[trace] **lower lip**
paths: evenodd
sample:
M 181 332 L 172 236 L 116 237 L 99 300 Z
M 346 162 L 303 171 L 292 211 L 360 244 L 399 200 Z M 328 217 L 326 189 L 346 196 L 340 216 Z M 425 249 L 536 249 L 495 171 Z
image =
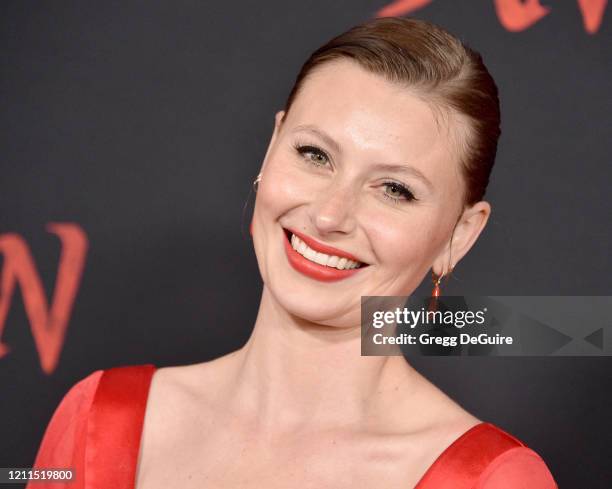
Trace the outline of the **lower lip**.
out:
M 289 262 L 294 269 L 307 276 L 314 279 L 325 282 L 333 282 L 348 278 L 361 271 L 365 266 L 358 268 L 346 270 L 340 270 L 336 268 L 324 266 L 309 260 L 293 249 L 285 232 L 283 232 L 284 244 L 285 249 Z

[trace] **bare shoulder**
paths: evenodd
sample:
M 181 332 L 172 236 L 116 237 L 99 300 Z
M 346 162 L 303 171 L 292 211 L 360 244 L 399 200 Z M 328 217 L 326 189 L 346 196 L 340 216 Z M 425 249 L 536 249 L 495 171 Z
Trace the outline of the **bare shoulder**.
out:
M 419 418 L 417 426 L 419 431 L 427 432 L 431 435 L 437 433 L 436 437 L 443 439 L 454 439 L 482 421 L 468 411 L 421 374 L 417 373 L 412 383 L 413 387 L 409 390 L 398 394 L 398 413 L 418 412 Z
M 475 416 L 441 390 L 436 386 L 427 381 L 426 393 L 426 397 L 431 408 L 430 418 L 433 428 L 440 431 L 446 441 L 453 441 L 461 435 L 473 427 L 483 422 Z
M 395 412 L 399 414 L 390 421 L 396 426 L 401 426 L 405 423 L 404 431 L 411 443 L 418 447 L 418 456 L 422 458 L 422 466 L 427 467 L 431 464 L 456 440 L 472 428 L 482 423 L 480 419 L 471 413 L 427 379 L 419 374 L 418 378 L 415 382 L 415 387 L 410 391 L 399 396 L 398 407 Z M 413 418 L 414 422 L 410 421 L 404 422 L 400 417 Z M 413 415 L 418 412 L 418 416 Z
M 236 351 L 210 361 L 193 364 L 166 367 L 158 369 L 152 378 L 147 409 L 147 415 L 149 410 L 153 412 L 157 410 L 172 411 L 186 408 L 193 403 L 197 403 L 199 410 L 207 404 L 207 399 L 213 400 L 213 393 L 217 392 L 226 379 Z
M 186 395 L 199 396 L 207 391 L 207 386 L 214 386 L 214 383 L 223 380 L 223 371 L 226 370 L 236 352 L 233 352 L 210 361 L 193 364 L 166 367 L 158 369 L 153 376 L 151 387 L 151 395 L 157 396 L 171 393 L 179 395 Z
M 379 410 L 382 416 L 377 424 L 377 433 L 393 435 L 380 437 L 382 444 L 386 446 L 385 453 L 389 454 L 388 459 L 396 461 L 395 467 L 407 469 L 401 476 L 408 483 L 415 485 L 442 453 L 460 437 L 474 427 L 483 422 L 468 411 L 420 374 L 415 375 L 411 373 L 407 381 L 392 392 L 392 402 L 386 404 L 386 408 Z
M 157 370 L 152 379 L 145 414 L 141 445 L 141 458 L 144 453 L 144 462 L 155 458 L 156 454 L 175 441 L 179 441 L 186 433 L 193 432 L 194 428 L 206 429 L 207 425 L 214 422 L 213 407 L 215 398 L 227 378 L 225 374 L 229 369 L 234 352 L 213 360 L 196 364 L 166 367 Z

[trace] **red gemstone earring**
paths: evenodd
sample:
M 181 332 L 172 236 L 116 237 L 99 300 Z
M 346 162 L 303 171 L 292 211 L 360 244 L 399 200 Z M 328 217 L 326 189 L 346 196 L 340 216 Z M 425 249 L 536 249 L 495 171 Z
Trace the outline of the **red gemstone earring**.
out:
M 444 274 L 439 275 L 437 278 L 434 272 L 432 272 L 432 278 L 434 285 L 434 287 L 432 291 L 432 298 L 437 298 L 441 295 L 440 282 Z
M 436 311 L 438 308 L 438 298 L 440 297 L 441 293 L 440 283 L 442 278 L 445 276 L 445 272 L 438 276 L 432 270 L 432 280 L 434 285 L 431 296 L 429 306 L 429 311 Z

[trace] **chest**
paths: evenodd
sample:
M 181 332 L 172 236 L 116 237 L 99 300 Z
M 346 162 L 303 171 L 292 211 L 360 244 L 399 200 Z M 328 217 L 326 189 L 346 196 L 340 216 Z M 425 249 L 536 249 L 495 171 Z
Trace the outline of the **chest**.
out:
M 364 488 L 397 489 L 412 489 L 430 465 L 430 456 L 411 444 L 396 440 L 340 435 L 336 433 L 297 436 L 284 439 L 263 439 L 221 430 L 215 430 L 202 437 L 187 434 L 161 446 L 150 446 L 143 451 L 135 489 L 160 489 L 170 487 L 220 489 L 280 488 L 311 489 L 360 489 Z

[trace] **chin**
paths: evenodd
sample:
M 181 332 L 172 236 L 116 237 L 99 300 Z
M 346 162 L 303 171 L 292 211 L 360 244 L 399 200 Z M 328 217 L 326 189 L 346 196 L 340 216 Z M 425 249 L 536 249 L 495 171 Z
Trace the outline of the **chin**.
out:
M 361 319 L 360 297 L 357 302 L 350 304 L 337 297 L 327 291 L 320 290 L 309 293 L 303 288 L 295 285 L 290 293 L 286 286 L 277 290 L 274 286 L 269 288 L 272 295 L 278 304 L 289 314 L 305 321 L 335 328 L 343 328 L 360 325 Z M 284 281 L 276 283 L 289 283 Z M 344 308 L 339 304 L 345 304 Z

